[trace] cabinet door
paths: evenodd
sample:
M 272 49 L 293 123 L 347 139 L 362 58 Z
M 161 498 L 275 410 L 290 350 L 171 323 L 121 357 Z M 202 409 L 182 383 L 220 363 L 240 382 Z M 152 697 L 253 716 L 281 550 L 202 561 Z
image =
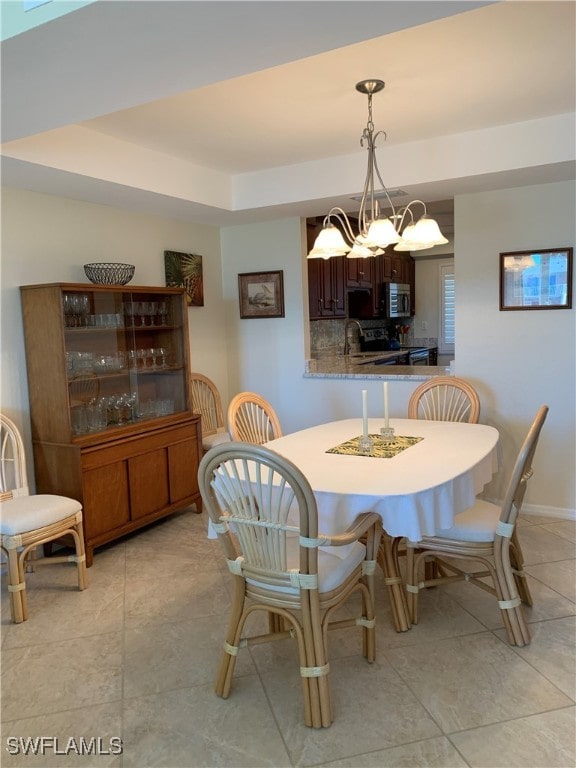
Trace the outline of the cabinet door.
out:
M 346 317 L 346 276 L 345 272 L 346 268 L 346 256 L 333 257 L 327 262 L 330 266 L 331 280 L 331 315 L 335 317 Z
M 85 288 L 77 291 L 75 286 L 62 292 L 62 306 L 71 432 L 73 439 L 96 432 L 100 432 L 189 410 L 184 305 L 182 294 L 142 289 L 134 293 L 126 289 L 100 290 Z
M 310 319 L 317 319 L 323 317 L 323 274 L 323 267 L 324 261 L 320 259 L 312 259 L 308 261 L 308 281 L 309 303 L 309 315 Z
M 83 517 L 86 540 L 95 539 L 130 522 L 130 501 L 127 464 L 121 460 L 117 462 L 96 467 L 83 472 Z
M 168 467 L 170 502 L 174 503 L 198 493 L 199 489 L 197 474 L 199 460 L 196 438 L 182 442 L 168 447 Z
M 346 259 L 347 277 L 347 284 L 348 288 L 372 288 L 373 280 L 373 268 L 374 258 L 367 258 L 365 259 Z
M 130 458 L 128 462 L 131 506 L 131 518 L 136 519 L 149 515 L 168 506 L 170 502 L 168 478 L 168 462 L 167 451 L 165 447 Z

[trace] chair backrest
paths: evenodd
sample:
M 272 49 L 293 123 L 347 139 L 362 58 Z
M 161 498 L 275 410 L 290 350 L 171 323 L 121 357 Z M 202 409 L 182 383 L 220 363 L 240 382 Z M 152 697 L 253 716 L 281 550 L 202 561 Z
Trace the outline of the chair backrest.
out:
M 421 384 L 415 389 L 410 398 L 408 408 L 408 417 L 416 419 L 478 423 L 480 412 L 480 400 L 475 390 L 467 381 L 454 377 L 437 377 Z
M 289 570 L 287 550 L 289 542 L 300 551 L 300 574 L 316 574 L 318 566 L 318 541 L 316 501 L 308 481 L 299 469 L 287 459 L 262 446 L 239 442 L 230 442 L 212 448 L 201 460 L 198 475 L 201 495 L 212 522 L 225 549 L 227 559 L 232 562 L 242 556 L 242 575 L 277 590 L 297 592 Z M 230 532 L 230 525 L 235 533 L 233 538 Z
M 0 414 L 0 499 L 4 500 L 17 496 L 29 495 L 25 455 L 22 438 L 19 431 L 13 422 L 6 415 Z
M 236 395 L 230 403 L 227 416 L 229 429 L 232 440 L 256 444 L 261 444 L 282 436 L 282 432 L 279 420 L 272 406 L 261 396 L 252 392 L 243 392 Z
M 521 509 L 528 481 L 533 474 L 532 464 L 541 430 L 549 409 L 547 405 L 541 405 L 519 451 L 510 479 L 503 504 L 500 520 L 505 523 L 514 524 Z
M 191 395 L 193 411 L 201 415 L 201 422 L 202 432 L 204 435 L 215 434 L 219 429 L 224 430 L 224 420 L 220 394 L 215 384 L 207 377 L 202 374 L 193 372 L 190 377 Z

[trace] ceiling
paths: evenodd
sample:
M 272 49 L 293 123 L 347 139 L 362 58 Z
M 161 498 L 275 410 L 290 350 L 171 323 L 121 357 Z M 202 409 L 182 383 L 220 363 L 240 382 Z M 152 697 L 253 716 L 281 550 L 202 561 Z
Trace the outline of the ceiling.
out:
M 260 220 L 280 215 L 322 215 L 332 203 L 353 210 L 364 179 L 366 155 L 358 142 L 367 118 L 366 97 L 356 92 L 355 82 L 372 76 L 387 81 L 384 91 L 374 97 L 374 124 L 387 133 L 377 143 L 383 181 L 406 192 L 400 204 L 415 196 L 432 203 L 435 213 L 450 216 L 454 196 L 471 192 L 575 178 L 574 140 L 576 3 L 511 0 L 507 2 L 255 2 L 105 1 L 92 4 L 2 43 L 2 184 L 217 225 Z

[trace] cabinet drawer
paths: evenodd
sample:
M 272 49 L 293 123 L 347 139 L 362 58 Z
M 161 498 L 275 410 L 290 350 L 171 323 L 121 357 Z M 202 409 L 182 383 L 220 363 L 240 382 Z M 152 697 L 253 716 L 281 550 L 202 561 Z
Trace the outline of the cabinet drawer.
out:
M 96 446 L 87 447 L 82 449 L 82 466 L 84 470 L 90 469 L 123 460 L 161 448 L 165 448 L 172 444 L 196 439 L 197 433 L 197 425 L 195 421 L 187 424 L 168 427 L 164 429 L 156 430 L 143 434 Z

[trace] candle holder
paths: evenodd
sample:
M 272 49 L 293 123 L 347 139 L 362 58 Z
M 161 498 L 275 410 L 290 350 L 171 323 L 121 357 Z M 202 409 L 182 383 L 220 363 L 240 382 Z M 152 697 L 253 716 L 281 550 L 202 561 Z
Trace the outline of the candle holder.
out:
M 395 441 L 395 431 L 393 427 L 383 427 L 380 429 L 381 441 L 384 443 L 389 443 Z
M 361 454 L 369 454 L 373 452 L 374 446 L 374 442 L 372 438 L 368 435 L 362 435 L 358 441 L 358 449 Z

